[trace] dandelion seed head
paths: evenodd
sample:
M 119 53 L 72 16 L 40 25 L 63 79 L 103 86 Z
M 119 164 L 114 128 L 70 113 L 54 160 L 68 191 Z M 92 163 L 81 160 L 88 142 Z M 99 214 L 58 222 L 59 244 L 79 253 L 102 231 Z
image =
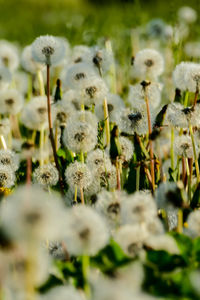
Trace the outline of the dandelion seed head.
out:
M 0 59 L 1 65 L 7 68 L 12 72 L 16 70 L 18 68 L 19 64 L 19 58 L 18 49 L 14 44 L 9 42 L 5 40 L 1 40 L 0 43 Z
M 59 177 L 58 171 L 54 165 L 50 163 L 37 167 L 39 168 L 36 168 L 33 174 L 33 177 L 34 181 L 40 185 L 45 186 L 53 186 L 57 184 Z
M 37 72 L 38 71 L 43 69 L 45 64 L 39 63 L 33 59 L 32 52 L 32 47 L 31 45 L 27 45 L 23 50 L 21 57 L 21 64 L 24 69 L 28 72 L 33 73 L 31 74 L 36 74 Z
M 193 23 L 197 20 L 197 14 L 196 10 L 195 10 L 192 8 L 188 6 L 185 6 L 181 7 L 178 11 L 178 15 L 179 19 L 187 24 L 188 22 L 188 24 Z
M 16 171 L 18 169 L 19 165 L 19 157 L 16 153 L 11 150 L 7 149 L 8 150 L 1 149 L 0 152 L 0 165 L 7 166 L 5 167 L 9 167 L 14 171 Z
M 8 68 L 4 67 L 5 66 L 0 66 L 0 89 L 2 90 L 6 90 L 11 82 L 12 78 L 12 75 Z
M 145 79 L 154 79 L 156 78 L 163 73 L 164 69 L 164 62 L 163 58 L 159 52 L 153 49 L 143 49 L 138 52 L 135 57 L 134 64 L 134 68 L 138 78 Z
M 77 161 L 75 162 L 70 164 L 66 169 L 65 174 L 66 180 L 72 190 L 74 190 L 75 186 L 80 187 L 84 189 L 88 187 L 92 181 L 92 175 L 89 169 L 86 164 Z
M 35 40 L 32 44 L 32 53 L 33 59 L 37 62 L 46 64 L 51 65 L 57 65 L 64 59 L 66 52 L 65 46 L 64 42 L 60 39 L 56 37 L 48 35 L 44 35 L 46 36 L 41 36 L 35 39 Z
M 0 187 L 8 188 L 12 188 L 10 187 L 14 186 L 16 177 L 15 176 L 14 170 L 11 167 L 0 164 Z
M 0 110 L 1 114 L 8 114 L 15 115 L 19 113 L 22 108 L 24 100 L 22 95 L 18 90 L 14 89 L 7 89 L 9 90 L 4 90 L 0 92 L 0 102 L 1 106 Z
M 65 240 L 68 247 L 69 252 L 73 255 L 81 255 L 85 254 L 90 255 L 94 255 L 102 248 L 107 244 L 109 236 L 107 230 L 106 225 L 102 217 L 93 209 L 91 207 L 79 205 L 69 210 L 68 214 L 66 230 L 65 235 Z

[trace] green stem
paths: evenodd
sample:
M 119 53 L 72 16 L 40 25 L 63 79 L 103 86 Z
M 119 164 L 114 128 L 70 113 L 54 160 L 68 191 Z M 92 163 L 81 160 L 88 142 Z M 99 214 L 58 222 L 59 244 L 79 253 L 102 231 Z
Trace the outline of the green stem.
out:
M 171 167 L 173 171 L 174 169 L 174 129 L 172 126 L 171 131 L 171 148 L 170 152 L 171 156 Z
M 90 287 L 88 281 L 88 276 L 90 263 L 90 259 L 88 255 L 83 255 L 82 258 L 82 273 L 84 281 L 84 289 L 86 294 L 89 299 L 90 297 Z
M 41 70 L 38 70 L 37 73 L 37 77 L 39 85 L 39 88 L 40 96 L 44 96 L 45 94 L 44 84 L 43 77 Z
M 197 156 L 195 144 L 193 130 L 192 126 L 190 123 L 189 128 L 190 134 L 191 136 L 193 151 L 195 161 L 195 165 L 197 177 L 197 183 L 199 183 L 200 181 L 200 176 L 199 172 L 200 174 L 199 169 L 198 158 Z
M 139 191 L 140 183 L 140 166 L 138 166 L 136 170 L 136 191 Z

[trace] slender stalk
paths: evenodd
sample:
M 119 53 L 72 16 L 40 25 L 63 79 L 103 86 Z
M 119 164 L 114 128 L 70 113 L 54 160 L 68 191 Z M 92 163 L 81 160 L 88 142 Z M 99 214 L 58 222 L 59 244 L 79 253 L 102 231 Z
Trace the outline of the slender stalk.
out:
M 5 139 L 3 135 L 0 135 L 0 140 L 2 148 L 5 150 L 7 149 L 7 145 Z
M 199 169 L 198 158 L 197 156 L 195 144 L 193 130 L 192 126 L 190 123 L 189 128 L 190 134 L 191 136 L 193 151 L 195 163 L 195 167 L 197 176 L 197 183 L 199 183 L 200 181 L 200 174 Z
M 106 134 L 106 146 L 109 146 L 110 144 L 110 134 L 109 119 L 108 108 L 107 104 L 107 100 L 108 99 L 104 98 L 104 104 L 103 102 L 104 110 L 104 118 L 105 122 Z
M 110 75 L 110 82 L 111 88 L 111 92 L 115 94 L 117 91 L 116 74 L 116 70 L 114 60 L 113 58 L 112 64 L 111 62 L 109 73 Z M 110 40 L 106 40 L 105 45 L 106 49 L 111 55 L 111 57 L 113 57 L 113 53 L 111 41 Z
M 84 154 L 82 150 L 80 153 L 80 160 L 83 164 L 84 162 Z
M 171 147 L 170 151 L 171 157 L 171 167 L 173 171 L 174 169 L 174 129 L 172 126 L 171 131 Z
M 27 157 L 27 170 L 26 179 L 26 183 L 28 186 L 31 185 L 31 180 L 32 166 L 32 158 L 31 157 Z
M 191 179 L 190 174 L 190 170 L 188 162 L 188 160 L 189 159 L 185 158 L 186 168 L 187 177 L 188 181 L 188 197 L 190 202 L 191 198 L 191 186 L 190 177 Z
M 81 201 L 82 204 L 84 205 L 85 204 L 84 197 L 83 189 L 80 185 L 80 187 Z
M 155 186 L 155 181 L 154 164 L 154 159 L 153 148 L 153 144 L 151 139 L 149 139 L 150 156 L 150 167 L 152 182 L 152 190 L 154 194 Z M 151 120 L 150 113 L 149 101 L 147 95 L 146 90 L 145 93 L 145 99 L 147 112 L 148 122 L 149 138 L 152 132 Z
M 27 101 L 29 101 L 31 99 L 32 95 L 32 90 L 33 86 L 32 88 L 33 83 L 32 80 L 32 74 L 29 74 L 28 77 L 28 86 L 27 97 Z
M 198 86 L 197 86 L 194 98 L 193 107 L 195 107 L 198 99 L 199 90 Z
M 74 198 L 75 203 L 77 203 L 77 191 L 78 193 L 77 185 L 75 185 Z
M 56 150 L 54 137 L 53 133 L 52 120 L 51 111 L 50 94 L 50 67 L 47 63 L 47 100 L 48 114 L 49 132 L 49 137 L 50 139 L 53 152 L 54 159 L 56 166 L 57 169 L 59 173 L 59 181 L 60 189 L 63 196 L 64 194 L 63 182 L 62 175 L 58 161 Z
M 178 212 L 178 220 L 177 231 L 178 233 L 182 233 L 183 225 L 183 213 L 181 209 L 179 209 Z
M 186 168 L 185 159 L 186 158 L 182 157 L 182 180 L 185 187 L 187 182 L 186 177 L 187 179 L 186 172 Z
M 116 166 L 117 180 L 117 189 L 120 190 L 121 190 L 121 183 L 120 168 L 120 159 L 117 155 L 116 162 Z
M 40 165 L 42 166 L 44 163 L 43 155 L 44 143 L 44 128 L 41 128 L 40 133 L 39 148 L 40 146 Z
M 44 96 L 45 94 L 44 84 L 43 77 L 41 70 L 38 70 L 37 73 L 37 77 L 39 85 L 39 88 L 40 96 Z
M 136 191 L 139 191 L 140 185 L 140 165 L 139 165 L 136 170 Z
M 88 282 L 88 275 L 90 263 L 90 259 L 88 255 L 83 255 L 82 258 L 82 271 L 84 282 L 84 289 L 86 294 L 89 299 L 90 297 L 90 288 Z
M 188 89 L 185 94 L 184 102 L 184 106 L 187 107 L 188 105 L 189 93 Z

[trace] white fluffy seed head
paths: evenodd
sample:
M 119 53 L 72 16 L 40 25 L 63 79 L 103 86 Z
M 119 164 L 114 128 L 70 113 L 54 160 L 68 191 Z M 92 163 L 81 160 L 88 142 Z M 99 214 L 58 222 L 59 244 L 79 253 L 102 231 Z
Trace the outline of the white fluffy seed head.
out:
M 10 84 L 12 79 L 12 75 L 8 68 L 4 67 L 5 66 L 0 66 L 0 90 L 4 90 L 8 88 L 9 84 Z
M 12 43 L 9 42 L 5 40 L 1 40 L 0 43 L 0 64 L 5 67 L 6 67 L 12 72 L 16 70 L 18 68 L 19 64 L 19 59 L 18 50 L 16 46 Z
M 47 129 L 46 128 L 48 127 L 47 108 L 47 102 L 46 97 L 42 96 L 37 96 L 39 97 L 33 97 L 25 106 L 22 111 L 21 118 L 21 122 L 28 128 L 34 130 L 41 130 L 41 128 Z
M 194 157 L 192 142 L 191 137 L 188 135 L 181 135 L 183 136 L 178 136 L 175 138 L 174 149 L 175 154 L 183 157 L 192 158 Z M 199 153 L 199 149 L 198 145 L 195 145 L 197 156 Z
M 121 153 L 120 158 L 121 158 L 123 162 L 129 162 L 133 156 L 134 148 L 133 144 L 128 138 L 121 136 L 119 137 L 119 141 L 121 148 Z
M 40 185 L 45 186 L 53 186 L 57 184 L 59 177 L 58 171 L 55 166 L 50 163 L 49 164 L 43 165 L 36 168 L 33 174 L 33 177 L 34 181 Z
M 191 212 L 188 217 L 187 222 L 188 225 L 187 232 L 191 237 L 196 238 L 194 237 L 199 237 L 200 235 L 200 211 L 198 210 Z
M 14 170 L 11 167 L 3 165 L 0 165 L 0 187 L 8 188 L 12 188 L 10 187 L 14 186 L 16 177 L 15 176 Z
M 114 122 L 116 121 L 115 119 L 117 115 L 125 106 L 123 101 L 121 97 L 117 95 L 113 94 L 108 94 L 106 98 L 107 102 L 108 112 L 109 116 L 109 120 L 110 122 Z M 103 102 L 96 105 L 95 106 L 95 113 L 99 119 L 99 120 L 103 120 L 105 119 L 104 114 L 104 107 Z
M 19 165 L 19 159 L 18 155 L 14 152 L 8 149 L 7 150 L 1 149 L 0 152 L 0 165 L 2 165 L 8 167 L 9 167 L 15 171 L 18 169 Z
M 62 300 L 68 300 L 66 299 L 73 300 L 83 300 L 83 299 L 80 293 L 72 286 L 58 286 L 60 287 L 55 287 L 50 289 L 42 298 L 44 300 L 53 300 L 57 299 Z
M 49 65 L 56 65 L 60 63 L 64 58 L 66 53 L 65 45 L 62 40 L 50 35 L 44 35 L 46 36 L 41 36 L 37 38 L 36 38 L 31 47 L 32 47 L 32 54 L 33 58 L 36 62 L 43 63 Z
M 144 241 L 148 237 L 148 233 L 146 229 L 145 228 L 141 226 L 136 224 L 137 225 L 125 225 L 119 228 L 114 237 L 116 241 L 121 247 L 127 256 L 133 257 L 137 256 L 142 249 Z
M 72 115 L 75 111 L 75 109 L 72 103 L 70 102 L 64 101 L 62 100 L 52 105 L 52 116 L 54 124 L 55 125 L 65 127 L 67 123 L 67 122 Z
M 137 75 L 140 79 L 155 79 L 164 72 L 164 62 L 163 58 L 159 52 L 153 49 L 147 49 L 149 48 L 141 50 L 136 54 L 134 62 L 134 68 Z
M 146 87 L 145 91 L 141 84 L 130 85 L 129 87 L 129 91 L 128 100 L 131 105 L 131 106 L 137 108 L 139 104 L 140 105 L 145 102 L 145 97 L 147 96 L 149 103 L 150 107 L 155 108 L 156 108 L 160 105 L 161 99 L 161 86 L 157 83 L 152 83 Z
M 24 69 L 28 72 L 33 73 L 31 74 L 36 74 L 37 72 L 38 71 L 43 69 L 45 64 L 39 63 L 33 59 L 32 53 L 32 49 L 31 45 L 27 45 L 23 50 L 21 57 L 21 64 Z
M 95 209 L 103 216 L 105 217 L 107 222 L 111 228 L 115 228 L 119 226 L 121 223 L 121 205 L 122 201 L 125 201 L 127 196 L 125 192 L 119 191 L 110 192 L 105 190 L 104 190 L 97 195 L 97 201 L 95 205 Z
M 102 151 L 103 150 L 97 149 L 88 153 L 87 158 L 87 165 L 91 171 L 92 170 L 95 173 L 97 173 L 101 171 L 105 171 L 105 169 L 111 166 L 111 162 L 109 157 L 107 153 Z
M 182 21 L 189 24 L 192 23 L 194 23 L 197 19 L 197 14 L 196 10 L 195 10 L 192 8 L 188 6 L 185 6 L 181 7 L 178 11 L 178 16 L 180 20 L 181 21 Z
M 0 92 L 0 113 L 3 114 L 10 115 L 15 115 L 19 113 L 22 108 L 24 100 L 22 95 L 18 90 L 14 89 L 7 89 L 9 90 L 4 90 Z
M 143 224 L 147 223 L 151 220 L 157 216 L 157 210 L 156 205 L 153 198 L 152 198 L 151 194 L 143 191 L 142 191 L 132 194 L 134 195 L 129 196 L 129 199 L 122 204 L 122 219 L 123 223 L 128 224 Z
M 92 208 L 87 206 L 80 205 L 73 208 L 68 211 L 67 220 L 67 224 L 65 232 L 65 236 L 64 240 L 67 245 L 69 253 L 73 255 L 94 255 L 107 244 L 109 236 L 106 225 L 102 217 Z
M 187 69 L 185 74 L 185 78 L 187 85 L 187 89 L 191 92 L 196 92 L 200 87 L 200 64 L 194 63 L 189 65 L 191 66 L 188 68 Z
M 70 164 L 66 169 L 65 174 L 66 180 L 71 189 L 74 190 L 74 189 L 76 185 L 79 189 L 80 188 L 84 189 L 88 187 L 92 181 L 92 175 L 89 169 L 86 164 L 77 161 L 75 162 Z
M 22 186 L 15 191 L 1 207 L 0 214 L 1 212 L 1 219 L 3 228 L 5 229 L 9 236 L 13 238 L 14 240 L 27 242 L 34 241 L 54 240 L 58 240 L 62 239 L 63 235 L 63 228 L 65 228 L 65 213 L 64 206 L 60 198 L 59 198 L 54 194 L 50 194 L 46 192 L 42 189 L 35 185 L 33 186 Z

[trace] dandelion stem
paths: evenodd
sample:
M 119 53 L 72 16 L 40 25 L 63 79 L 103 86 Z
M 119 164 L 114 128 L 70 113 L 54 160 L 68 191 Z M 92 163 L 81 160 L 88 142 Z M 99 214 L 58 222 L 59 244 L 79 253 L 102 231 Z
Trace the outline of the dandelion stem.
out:
M 80 187 L 81 201 L 82 204 L 84 205 L 85 204 L 84 197 L 83 189 L 80 185 Z
M 173 171 L 174 169 L 174 129 L 172 126 L 171 131 L 171 148 L 170 152 L 171 156 L 171 167 Z
M 197 183 L 199 183 L 200 181 L 200 176 L 199 172 L 200 174 L 199 169 L 198 158 L 197 156 L 195 144 L 193 130 L 192 126 L 190 123 L 189 128 L 190 134 L 191 136 L 193 151 L 195 163 L 195 166 L 197 178 Z
M 104 105 L 103 103 L 104 109 L 104 118 L 105 122 L 106 134 L 106 146 L 109 146 L 110 144 L 110 135 L 109 120 L 109 116 L 108 111 L 107 100 L 108 99 L 104 98 Z
M 39 88 L 40 96 L 44 96 L 45 94 L 44 84 L 43 77 L 41 70 L 38 70 L 37 73 L 37 77 L 39 85 Z
M 56 150 L 54 137 L 53 133 L 52 120 L 51 111 L 50 94 L 50 67 L 47 63 L 47 100 L 48 114 L 49 132 L 49 137 L 50 139 L 53 152 L 54 159 L 56 166 L 57 169 L 59 173 L 59 183 L 62 196 L 63 194 L 64 196 L 64 192 L 62 176 L 58 160 Z
M 26 179 L 26 183 L 28 186 L 31 185 L 31 180 L 32 166 L 32 159 L 29 155 L 29 157 L 27 157 L 27 172 Z
M 178 233 L 182 233 L 183 223 L 183 213 L 181 209 L 179 209 L 178 212 L 178 220 L 177 231 Z
M 6 150 L 7 149 L 7 145 L 5 139 L 3 135 L 0 135 L 0 139 L 1 143 L 3 149 Z
M 140 185 L 140 165 L 139 165 L 136 170 L 136 191 L 139 191 Z
M 83 255 L 82 258 L 82 273 L 84 281 L 84 289 L 86 294 L 89 299 L 90 297 L 90 288 L 88 282 L 88 273 L 90 264 L 90 260 L 88 255 Z
M 120 190 L 121 190 L 121 183 L 120 168 L 120 160 L 119 156 L 117 156 L 116 161 L 116 166 L 117 180 L 117 189 Z
M 153 148 L 153 144 L 151 139 L 149 139 L 150 156 L 150 166 L 152 182 L 152 190 L 154 194 L 155 186 L 155 182 L 154 165 L 154 159 Z M 147 112 L 148 122 L 149 137 L 151 136 L 152 130 L 151 122 L 150 111 L 149 102 L 146 91 L 145 92 L 145 99 Z
M 75 203 L 77 203 L 77 194 L 78 188 L 77 190 L 77 185 L 75 185 L 74 198 Z
M 83 164 L 84 162 L 84 154 L 82 150 L 80 153 L 80 160 Z
M 44 143 L 44 128 L 41 128 L 40 133 L 40 139 L 39 143 L 40 151 L 40 165 L 42 166 L 44 163 L 43 155 Z

